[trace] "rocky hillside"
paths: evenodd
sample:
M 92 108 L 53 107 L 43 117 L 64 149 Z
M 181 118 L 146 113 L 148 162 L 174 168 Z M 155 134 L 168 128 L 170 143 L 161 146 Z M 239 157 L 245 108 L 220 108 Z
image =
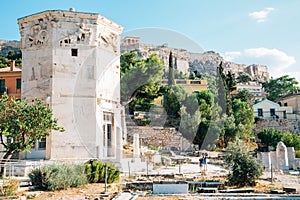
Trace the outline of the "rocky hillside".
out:
M 9 51 L 13 50 L 17 52 L 20 51 L 20 42 L 15 40 L 0 40 L 0 54 L 4 55 L 2 56 L 7 56 Z
M 200 53 L 191 53 L 190 62 L 189 60 L 189 65 L 191 72 L 198 73 L 206 73 L 214 75 L 216 75 L 216 70 L 219 65 L 222 61 L 223 67 L 226 72 L 230 71 L 236 75 L 237 76 L 240 74 L 245 73 L 249 75 L 253 80 L 264 81 L 268 81 L 269 79 L 269 75 L 267 66 L 261 65 L 251 65 L 239 64 L 232 62 L 226 61 L 220 54 L 213 51 L 206 51 L 208 52 Z
M 182 72 L 186 74 L 193 72 L 197 74 L 207 73 L 212 75 L 216 75 L 216 70 L 220 63 L 223 62 L 223 67 L 226 72 L 230 71 L 236 75 L 236 77 L 241 74 L 244 73 L 248 74 L 253 80 L 262 81 L 269 81 L 269 75 L 267 66 L 259 65 L 252 65 L 238 64 L 233 62 L 225 61 L 223 57 L 220 54 L 213 51 L 209 51 L 202 53 L 192 53 L 184 49 L 167 47 L 169 46 L 167 44 L 159 45 L 145 44 L 140 42 L 140 38 L 136 37 L 126 36 L 121 42 L 121 53 L 128 51 L 132 51 L 137 52 L 139 56 L 147 57 L 153 53 L 159 54 L 157 55 L 164 60 L 167 72 L 168 68 L 168 59 L 169 53 L 171 50 L 175 59 L 175 68 Z

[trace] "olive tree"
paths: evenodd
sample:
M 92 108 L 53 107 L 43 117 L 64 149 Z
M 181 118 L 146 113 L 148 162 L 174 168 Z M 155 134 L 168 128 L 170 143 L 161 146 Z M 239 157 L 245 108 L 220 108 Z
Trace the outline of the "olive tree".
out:
M 228 180 L 231 185 L 244 186 L 248 186 L 255 185 L 255 180 L 257 180 L 262 174 L 262 168 L 258 163 L 254 157 L 249 153 L 248 148 L 242 141 L 238 140 L 234 141 L 236 142 L 230 142 L 226 150 L 226 154 L 225 161 L 226 164 L 229 169 Z
M 62 132 L 64 131 L 64 128 L 58 126 L 57 121 L 53 116 L 51 109 L 44 105 L 43 101 L 37 99 L 33 102 L 29 104 L 27 103 L 26 99 L 20 100 L 13 98 L 9 98 L 5 93 L 0 99 L 0 141 L 5 150 L 4 152 L 3 161 L 5 163 L 11 158 L 14 153 L 21 152 L 25 152 L 30 150 L 36 141 L 40 141 L 47 136 L 49 136 L 51 130 L 56 130 Z M 4 167 L 2 167 L 1 172 L 4 176 Z

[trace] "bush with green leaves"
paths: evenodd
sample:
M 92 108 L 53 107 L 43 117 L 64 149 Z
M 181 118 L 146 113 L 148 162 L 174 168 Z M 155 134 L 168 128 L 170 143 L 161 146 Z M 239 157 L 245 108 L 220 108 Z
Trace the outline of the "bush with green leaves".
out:
M 1 182 L 2 180 L 2 185 L 0 187 L 0 196 L 10 196 L 15 195 L 18 189 L 19 185 L 19 181 L 16 179 L 2 179 Z
M 296 158 L 300 158 L 300 150 L 296 150 L 295 152 L 295 156 Z
M 248 148 L 246 145 L 239 140 L 235 142 L 229 143 L 229 144 L 226 150 L 225 164 L 229 167 L 228 181 L 230 185 L 243 186 L 251 186 L 255 185 L 255 180 L 257 180 L 262 174 L 262 168 L 257 162 L 255 158 L 249 153 Z
M 106 169 L 105 169 L 107 166 L 107 182 L 110 183 L 111 183 L 119 179 L 120 175 L 120 170 L 114 164 L 110 163 L 103 163 L 96 160 L 91 160 L 86 163 L 85 164 L 85 172 L 87 175 L 87 176 L 89 183 L 104 183 L 105 181 L 105 173 Z
M 29 175 L 29 176 L 31 180 L 32 184 L 38 187 L 43 190 L 51 190 L 49 191 L 64 189 L 71 187 L 76 187 L 82 185 L 88 184 L 86 175 L 84 172 L 84 166 L 79 164 L 52 164 L 50 165 L 45 165 L 39 168 L 34 169 Z

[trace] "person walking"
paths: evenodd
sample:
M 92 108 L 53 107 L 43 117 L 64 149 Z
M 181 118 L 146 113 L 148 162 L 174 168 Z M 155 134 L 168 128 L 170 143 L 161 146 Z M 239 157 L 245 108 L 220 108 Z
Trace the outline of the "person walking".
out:
M 199 164 L 200 172 L 201 173 L 203 169 L 203 156 L 204 155 L 200 156 L 199 160 Z
M 207 169 L 207 160 L 208 154 L 206 153 L 201 154 L 203 155 L 202 159 L 203 157 L 203 169 L 206 173 Z

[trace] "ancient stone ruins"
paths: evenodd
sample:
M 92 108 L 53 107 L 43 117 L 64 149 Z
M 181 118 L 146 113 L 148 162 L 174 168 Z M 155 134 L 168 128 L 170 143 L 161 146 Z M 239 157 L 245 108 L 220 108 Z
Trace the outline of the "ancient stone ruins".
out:
M 18 19 L 21 38 L 21 47 L 23 58 L 22 87 L 22 96 L 30 100 L 37 98 L 43 99 L 52 110 L 60 125 L 67 130 L 63 133 L 53 131 L 50 137 L 46 138 L 46 144 L 44 149 L 37 149 L 21 156 L 28 159 L 49 159 L 53 160 L 66 159 L 89 159 L 93 158 L 114 160 L 117 162 L 122 156 L 122 121 L 121 117 L 122 107 L 120 103 L 120 83 L 119 38 L 123 28 L 113 22 L 98 14 L 71 11 L 52 10 L 38 13 Z

